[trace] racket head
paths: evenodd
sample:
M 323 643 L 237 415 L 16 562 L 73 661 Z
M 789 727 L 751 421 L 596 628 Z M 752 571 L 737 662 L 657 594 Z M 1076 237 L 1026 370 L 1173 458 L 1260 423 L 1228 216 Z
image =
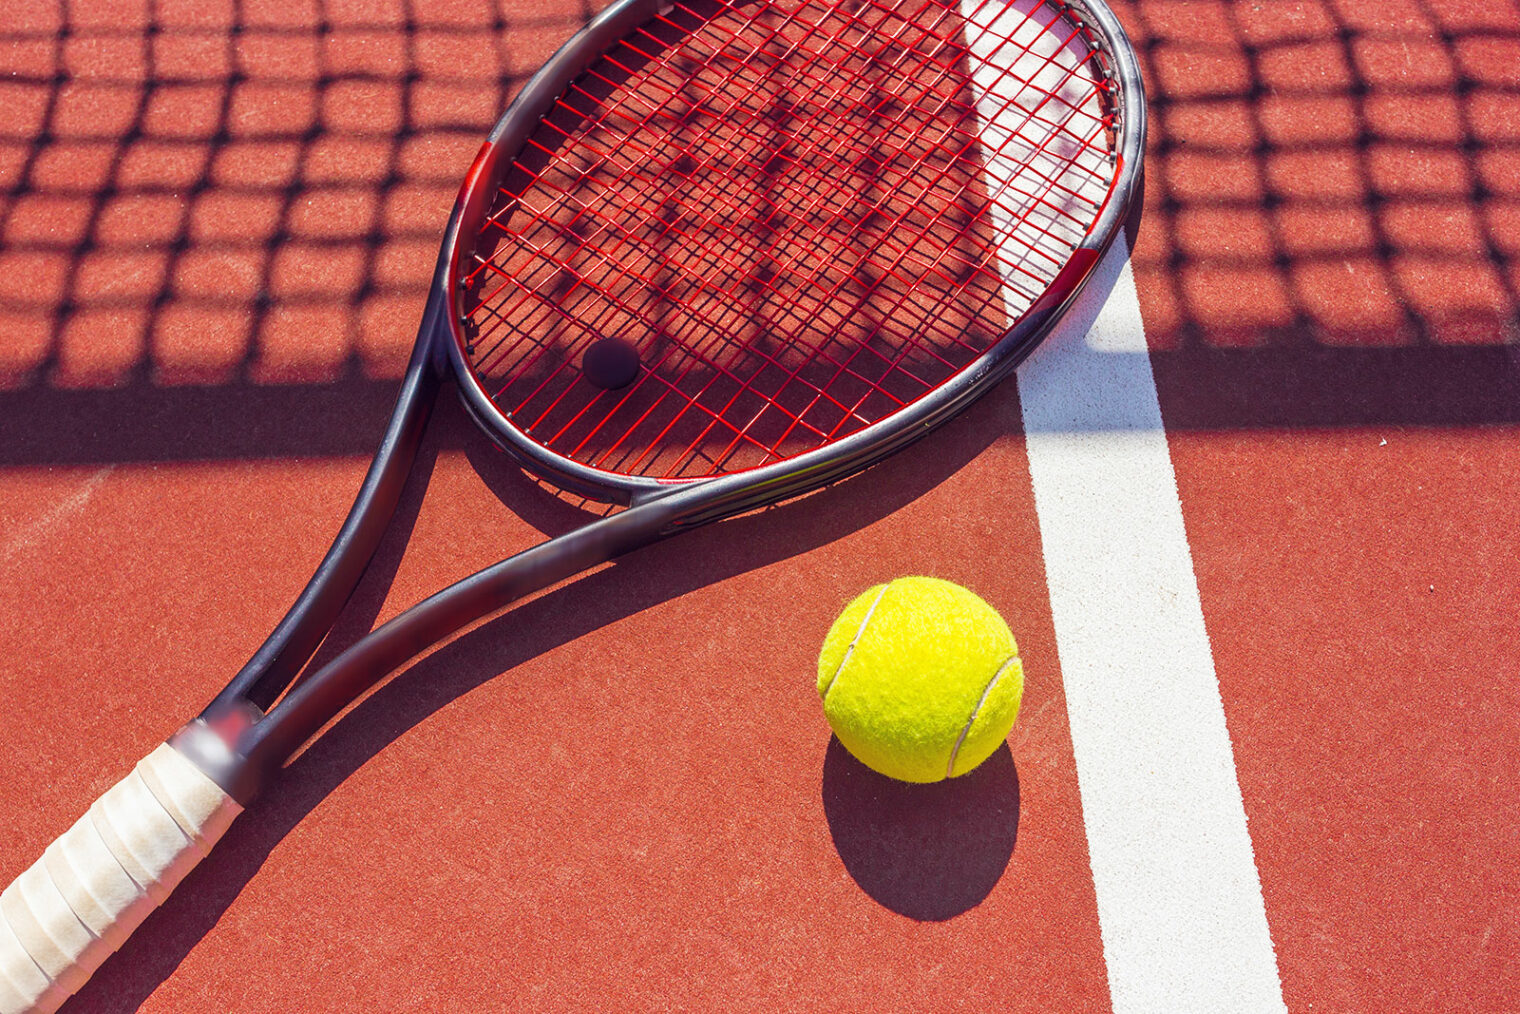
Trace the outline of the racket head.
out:
M 526 84 L 484 144 L 464 183 L 442 247 L 434 294 L 443 345 L 469 415 L 530 471 L 564 489 L 603 501 L 629 503 L 704 484 L 705 512 L 729 513 L 835 481 L 927 432 L 1007 375 L 1047 334 L 1122 225 L 1138 180 L 1146 119 L 1138 63 L 1117 19 L 1096 0 L 920 0 L 869 2 L 622 0 L 589 22 Z M 620 387 L 588 381 L 582 360 L 589 349 L 614 343 L 637 350 L 640 369 Z

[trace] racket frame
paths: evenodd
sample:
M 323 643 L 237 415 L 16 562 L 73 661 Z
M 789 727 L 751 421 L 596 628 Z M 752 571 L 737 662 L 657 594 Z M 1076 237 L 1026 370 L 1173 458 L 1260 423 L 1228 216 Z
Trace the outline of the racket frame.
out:
M 1138 63 L 1117 19 L 1106 7 L 1081 0 L 1042 0 L 1098 43 L 1089 59 L 1102 62 L 1096 71 L 1117 86 L 1113 150 L 1115 182 L 1095 220 L 1046 290 L 998 342 L 950 379 L 892 415 L 820 448 L 753 469 L 699 479 L 665 480 L 601 471 L 554 453 L 522 433 L 491 399 L 470 367 L 459 259 L 467 253 L 461 243 L 489 213 L 501 159 L 514 157 L 566 89 L 617 41 L 673 5 L 663 0 L 622 0 L 596 16 L 558 50 L 521 90 L 478 151 L 447 224 L 417 344 L 385 438 L 344 527 L 310 584 L 261 651 L 197 719 L 169 740 L 240 802 L 252 799 L 264 779 L 341 710 L 390 672 L 452 632 L 520 598 L 666 536 L 810 492 L 857 473 L 932 431 L 1009 375 L 1053 329 L 1119 231 L 1137 189 L 1145 135 L 1144 98 Z M 408 474 L 440 379 L 452 375 L 465 411 L 496 444 L 532 473 L 571 493 L 628 506 L 624 510 L 542 543 L 444 589 L 371 632 L 270 706 L 315 651 L 382 537 Z
M 506 110 L 477 155 L 448 228 L 434 281 L 434 298 L 448 298 L 450 340 L 443 343 L 466 411 L 496 443 L 529 470 L 563 490 L 606 502 L 636 504 L 699 484 L 718 500 L 740 504 L 716 517 L 781 498 L 767 493 L 792 473 L 837 475 L 854 472 L 902 446 L 901 431 L 921 435 L 961 409 L 967 400 L 1006 377 L 1044 337 L 1112 240 L 1120 216 L 1127 213 L 1143 151 L 1145 127 L 1143 88 L 1137 61 L 1116 17 L 1108 9 L 1078 0 L 1041 0 L 1078 28 L 1095 28 L 1097 73 L 1119 85 L 1120 99 L 1115 102 L 1115 184 L 1105 205 L 1065 266 L 1042 296 L 983 356 L 908 406 L 871 425 L 818 449 L 756 468 L 715 477 L 664 480 L 597 469 L 551 451 L 518 429 L 493 401 L 469 364 L 464 295 L 451 282 L 460 276 L 461 237 L 473 233 L 489 211 L 494 189 L 477 182 L 496 179 L 499 162 L 520 152 L 539 123 L 567 90 L 608 48 L 653 17 L 676 6 L 665 0 L 625 0 L 600 13 L 543 65 Z M 805 484 L 785 497 L 834 480 L 829 478 Z M 982 0 L 988 7 L 1002 0 Z

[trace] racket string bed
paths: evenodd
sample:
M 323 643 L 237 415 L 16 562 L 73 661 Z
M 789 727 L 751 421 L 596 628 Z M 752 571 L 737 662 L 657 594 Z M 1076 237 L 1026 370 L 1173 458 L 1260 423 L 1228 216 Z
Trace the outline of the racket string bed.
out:
M 994 12 L 974 28 L 984 58 L 1009 62 L 1007 47 L 1028 64 L 1033 50 L 1018 32 L 1044 40 L 1062 13 L 1046 1 L 1007 27 L 1008 7 L 924 4 L 905 16 L 887 5 L 865 4 L 851 17 L 812 4 L 766 4 L 769 17 L 747 14 L 727 36 L 707 25 L 683 47 L 666 44 L 694 9 L 678 5 L 592 67 L 561 98 L 514 168 L 525 180 L 504 185 L 470 277 L 473 362 L 504 412 L 545 448 L 596 468 L 664 478 L 693 478 L 756 467 L 821 446 L 898 410 L 974 360 L 1002 333 L 1010 275 L 1025 306 L 1048 284 L 1092 219 L 1096 202 L 1066 180 L 1072 165 L 1096 188 L 1113 180 L 1102 81 L 1076 45 L 1082 29 L 1064 24 L 1020 76 L 999 67 L 990 81 L 967 81 L 968 29 L 986 8 Z M 575 353 L 611 334 L 637 345 L 645 368 L 630 389 L 605 392 L 581 380 Z M 695 266 L 672 264 L 660 254 L 665 245 L 701 251 Z M 913 314 L 918 299 L 962 305 L 956 314 Z M 977 135 L 1014 115 L 1017 124 Z M 632 100 L 610 105 L 599 92 Z M 686 179 L 719 182 L 688 189 Z
M 827 397 L 827 392 L 820 392 L 818 393 L 822 395 L 822 397 Z M 825 433 L 818 433 L 819 436 L 828 436 L 823 434 Z M 841 407 L 845 407 L 843 406 L 838 406 Z M 806 426 L 806 424 L 803 425 Z M 749 385 L 744 385 L 747 386 Z M 576 452 L 571 452 L 574 453 Z
M 757 354 L 771 363 L 775 363 L 774 359 L 770 357 L 764 355 L 763 351 L 759 351 Z M 721 365 L 719 364 L 713 364 L 707 357 L 701 356 L 700 355 L 696 358 L 700 358 L 707 362 L 710 365 L 716 366 L 717 368 L 721 369 Z M 823 392 L 819 392 L 821 396 L 827 397 L 827 392 L 825 391 L 821 391 Z M 827 435 L 820 432 L 818 435 L 825 438 L 827 437 Z M 834 295 L 836 296 L 839 294 L 836 292 L 832 292 L 834 293 L 830 293 L 830 295 Z M 763 225 L 766 223 L 756 223 L 755 224 Z M 840 405 L 842 406 L 838 406 L 843 409 L 847 407 Z M 532 395 L 530 393 L 529 400 L 531 400 Z M 572 449 L 572 456 L 575 452 L 574 449 L 573 451 Z M 911 246 L 907 249 L 911 250 Z M 843 364 L 839 364 L 843 368 Z M 739 265 L 733 265 L 737 267 Z M 727 266 L 729 265 L 724 265 Z M 532 392 L 535 393 L 537 392 Z M 577 450 L 579 449 L 578 447 Z
M 765 225 L 765 223 L 760 223 L 760 225 Z

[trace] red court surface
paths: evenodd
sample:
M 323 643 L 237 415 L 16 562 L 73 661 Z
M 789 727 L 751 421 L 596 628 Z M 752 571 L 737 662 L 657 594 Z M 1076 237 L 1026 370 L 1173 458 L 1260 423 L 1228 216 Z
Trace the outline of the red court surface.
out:
M 1133 985 L 1104 864 L 1115 826 L 1094 816 L 1091 782 L 1106 755 L 1082 753 L 1068 631 L 1052 590 L 1070 564 L 1053 543 L 1023 377 L 898 457 L 823 493 L 654 546 L 512 609 L 414 663 L 336 723 L 240 818 L 215 852 L 66 1009 L 71 1011 L 510 1010 L 1153 1010 L 1182 980 Z M 1142 0 L 1115 5 L 1142 58 L 1151 107 L 1145 197 L 1127 276 L 1109 299 L 1136 298 L 1181 518 L 1238 797 L 1249 832 L 1246 895 L 1270 931 L 1247 957 L 1271 972 L 1271 990 L 1199 1010 L 1506 1011 L 1520 1007 L 1520 690 L 1520 6 L 1441 0 Z M 438 3 L 343 0 L 20 1 L 0 12 L 0 883 L 10 881 L 130 766 L 199 709 L 256 648 L 304 584 L 350 504 L 395 395 L 458 181 L 509 96 L 595 9 L 561 0 Z M 997 606 L 1019 638 L 1028 679 L 1023 713 L 1005 749 L 971 776 L 938 787 L 897 786 L 864 769 L 831 740 L 814 688 L 816 651 L 835 613 L 864 587 L 909 572 L 965 583 Z M 350 638 L 448 582 L 585 519 L 581 509 L 524 480 L 445 397 L 393 531 L 338 626 Z M 1132 689 L 1169 686 L 1145 636 L 1109 647 L 1108 670 Z M 1168 911 L 1142 864 L 1125 873 L 1165 965 Z M 1162 553 L 1139 535 L 1111 531 L 1115 561 Z M 1120 837 L 1155 847 L 1143 791 Z M 1084 338 L 1065 332 L 1030 365 L 1053 370 Z M 1162 714 L 1135 735 L 1189 742 Z

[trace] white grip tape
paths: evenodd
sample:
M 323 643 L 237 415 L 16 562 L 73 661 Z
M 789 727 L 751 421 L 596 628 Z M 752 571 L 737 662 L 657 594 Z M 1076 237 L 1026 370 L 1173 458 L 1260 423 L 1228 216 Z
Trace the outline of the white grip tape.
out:
M 0 895 L 0 1014 L 38 1014 L 55 1011 L 169 894 L 223 834 L 243 808 L 184 756 L 167 744 L 159 746 L 105 794 Z

